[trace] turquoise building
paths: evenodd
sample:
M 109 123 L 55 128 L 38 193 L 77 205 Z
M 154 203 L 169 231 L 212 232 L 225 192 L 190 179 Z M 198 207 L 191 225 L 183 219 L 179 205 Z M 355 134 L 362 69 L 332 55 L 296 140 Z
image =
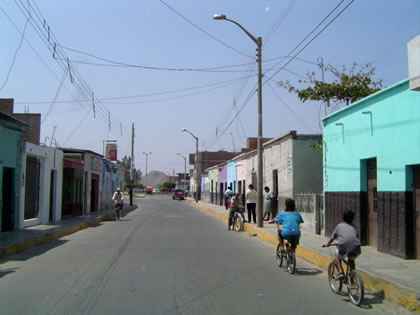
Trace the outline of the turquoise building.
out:
M 343 212 L 347 209 L 353 209 L 356 214 L 354 223 L 358 229 L 362 243 L 375 247 L 380 251 L 406 258 L 420 257 L 420 225 L 418 216 L 420 204 L 420 92 L 409 89 L 409 80 L 404 80 L 365 98 L 328 116 L 323 119 L 323 151 L 325 230 L 327 235 L 331 234 L 334 228 L 342 219 Z
M 21 167 L 20 163 L 21 155 L 21 136 L 24 131 L 26 124 L 4 113 L 0 112 L 0 137 L 1 141 L 0 158 L 0 207 L 1 211 L 0 215 L 1 229 L 2 232 L 15 229 L 19 220 L 18 215 L 18 204 L 19 194 L 18 196 L 19 179 L 21 172 Z

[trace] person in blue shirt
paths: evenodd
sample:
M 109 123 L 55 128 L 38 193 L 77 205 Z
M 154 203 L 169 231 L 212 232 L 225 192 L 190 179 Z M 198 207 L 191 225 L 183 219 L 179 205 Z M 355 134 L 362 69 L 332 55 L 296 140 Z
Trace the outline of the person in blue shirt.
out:
M 282 211 L 273 219 L 268 222 L 271 223 L 278 222 L 282 224 L 282 228 L 279 232 L 278 239 L 282 248 L 284 247 L 283 239 L 287 239 L 291 236 L 297 236 L 299 241 L 300 235 L 300 229 L 299 224 L 304 223 L 303 219 L 299 212 L 296 210 L 295 203 L 294 199 L 286 199 L 285 203 L 286 209 Z

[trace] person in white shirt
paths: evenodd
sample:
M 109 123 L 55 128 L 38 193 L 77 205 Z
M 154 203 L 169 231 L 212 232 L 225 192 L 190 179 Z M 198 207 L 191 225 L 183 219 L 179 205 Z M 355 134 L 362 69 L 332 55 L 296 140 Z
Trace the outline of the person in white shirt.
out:
M 232 190 L 232 187 L 230 186 L 228 186 L 227 191 L 226 189 L 224 196 L 225 194 L 225 208 L 228 209 L 230 208 L 231 198 L 232 198 L 234 194 Z
M 248 221 L 250 224 L 251 220 L 251 216 L 252 214 L 253 222 L 256 223 L 256 207 L 257 197 L 257 193 L 252 184 L 250 184 L 246 193 L 246 203 L 248 215 Z

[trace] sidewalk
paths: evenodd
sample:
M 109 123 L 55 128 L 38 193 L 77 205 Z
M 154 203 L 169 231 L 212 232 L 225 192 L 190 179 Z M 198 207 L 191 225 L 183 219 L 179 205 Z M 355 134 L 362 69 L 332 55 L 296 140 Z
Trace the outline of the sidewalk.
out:
M 2 232 L 0 235 L 0 258 L 15 253 L 23 251 L 29 248 L 61 237 L 92 226 L 97 226 L 100 222 L 113 219 L 114 208 L 101 211 L 96 211 L 88 215 L 66 219 L 59 222 L 45 225 L 38 225 L 20 230 L 16 230 L 7 232 Z M 132 206 L 125 206 L 122 212 L 123 216 L 137 208 L 137 204 Z
M 366 290 L 382 295 L 386 299 L 403 306 L 411 311 L 420 312 L 420 260 L 406 260 L 390 255 L 378 252 L 375 248 L 368 246 L 362 246 L 362 254 L 357 259 L 357 269 L 361 272 L 364 282 Z M 320 235 L 301 230 L 301 235 L 300 244 L 297 249 L 297 256 L 326 270 L 331 260 L 328 248 L 322 248 L 322 244 L 326 242 L 328 238 Z M 259 228 L 254 224 L 246 223 L 244 228 L 245 232 L 255 232 L 259 238 L 274 245 L 277 245 L 277 228 L 275 224 L 269 224 L 264 221 L 264 228 Z M 224 207 L 200 201 L 197 204 L 192 198 L 187 198 L 188 202 L 204 211 L 212 214 L 227 222 L 228 216 L 228 212 Z

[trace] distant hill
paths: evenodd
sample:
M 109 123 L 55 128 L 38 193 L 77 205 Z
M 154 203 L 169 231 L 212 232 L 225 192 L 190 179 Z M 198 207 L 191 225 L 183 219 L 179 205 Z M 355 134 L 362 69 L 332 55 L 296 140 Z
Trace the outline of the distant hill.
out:
M 163 172 L 159 171 L 151 171 L 147 173 L 147 186 L 149 186 L 156 187 L 165 182 L 169 180 L 169 176 Z M 141 184 L 145 185 L 146 187 L 146 175 L 144 174 L 141 179 Z

